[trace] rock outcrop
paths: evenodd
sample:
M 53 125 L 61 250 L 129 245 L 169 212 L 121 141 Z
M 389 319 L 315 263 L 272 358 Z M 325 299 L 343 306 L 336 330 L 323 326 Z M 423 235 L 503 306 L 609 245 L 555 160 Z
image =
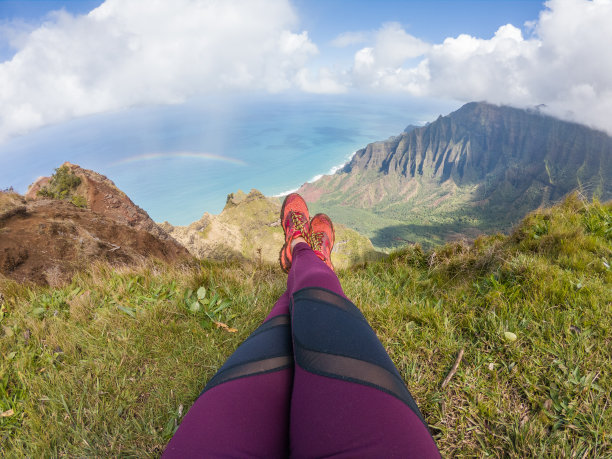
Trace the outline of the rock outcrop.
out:
M 94 172 L 69 163 L 65 163 L 62 167 L 78 178 L 72 181 L 74 187 L 67 196 L 72 200 L 49 198 L 49 187 L 53 186 L 52 177 L 41 177 L 31 185 L 25 197 L 11 192 L 0 192 L 0 274 L 20 282 L 33 282 L 37 284 L 56 286 L 69 282 L 74 273 L 97 261 L 109 262 L 114 265 L 134 265 L 151 258 L 171 262 L 192 258 L 187 250 L 153 222 L 146 212 L 137 206 L 107 178 Z M 40 190 L 45 190 L 46 196 L 41 195 Z
M 47 199 L 30 200 L 25 205 L 17 205 L 0 214 L 0 274 L 20 282 L 32 282 L 42 285 L 58 286 L 70 281 L 75 272 L 88 267 L 91 263 L 102 261 L 117 265 L 134 265 L 152 258 L 168 262 L 191 258 L 187 250 L 172 239 L 162 240 L 149 232 L 126 225 L 89 209 L 80 208 L 67 201 Z
M 119 223 L 124 224 L 138 230 L 146 231 L 163 240 L 169 240 L 169 235 L 158 226 L 143 209 L 138 206 L 109 179 L 105 176 L 90 170 L 84 169 L 77 165 L 66 162 L 60 167 L 66 167 L 73 174 L 82 180 L 76 189 L 75 194 L 84 198 L 87 204 L 87 208 L 98 214 L 103 215 Z M 39 192 L 42 188 L 49 185 L 51 177 L 41 177 L 31 185 L 25 195 L 25 199 L 32 200 L 41 199 Z

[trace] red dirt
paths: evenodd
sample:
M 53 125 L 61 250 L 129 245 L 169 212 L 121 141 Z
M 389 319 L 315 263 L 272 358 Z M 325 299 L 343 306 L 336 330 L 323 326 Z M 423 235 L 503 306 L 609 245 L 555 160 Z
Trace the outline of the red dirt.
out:
M 105 176 L 90 170 L 84 169 L 77 165 L 66 162 L 61 167 L 66 167 L 75 175 L 81 179 L 81 183 L 74 193 L 85 198 L 87 202 L 87 208 L 95 212 L 106 216 L 119 223 L 127 225 L 136 229 L 144 230 L 164 240 L 173 239 L 155 223 L 144 210 L 132 202 L 130 198 L 123 192 L 109 179 Z M 42 199 L 37 194 L 41 187 L 49 183 L 51 177 L 39 177 L 29 188 L 25 196 L 26 200 L 33 200 Z
M 0 213 L 0 274 L 20 282 L 33 282 L 37 284 L 56 286 L 69 282 L 75 272 L 85 268 L 95 261 L 105 261 L 115 265 L 134 265 L 150 258 L 171 262 L 189 258 L 189 254 L 185 248 L 169 237 L 165 241 L 147 231 L 134 228 L 91 210 L 79 208 L 68 202 L 48 199 L 38 199 L 22 205 L 17 205 Z
M 325 192 L 323 188 L 318 188 L 310 183 L 305 183 L 299 188 L 297 192 L 303 197 L 305 201 L 312 203 L 317 202 L 320 198 Z

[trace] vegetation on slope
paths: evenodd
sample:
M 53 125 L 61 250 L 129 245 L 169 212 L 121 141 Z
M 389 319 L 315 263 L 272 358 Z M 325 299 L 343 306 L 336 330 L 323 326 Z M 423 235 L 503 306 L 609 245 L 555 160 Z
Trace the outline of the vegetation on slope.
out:
M 87 207 L 87 202 L 84 197 L 75 193 L 76 189 L 81 183 L 81 178 L 74 174 L 68 167 L 65 165 L 55 169 L 55 173 L 51 177 L 48 186 L 43 186 L 37 193 L 38 195 L 55 199 L 68 200 L 78 207 Z
M 199 220 L 186 227 L 175 227 L 166 222 L 159 225 L 182 244 L 196 257 L 224 261 L 229 259 L 240 260 L 249 260 L 266 263 L 278 263 L 279 250 L 284 241 L 284 235 L 279 219 L 281 204 L 278 198 L 266 197 L 254 188 L 248 195 L 241 191 L 228 195 L 225 209 L 218 215 L 211 215 L 207 213 Z M 370 241 L 366 237 L 338 223 L 335 227 L 336 242 L 333 253 L 335 267 L 344 268 L 357 264 L 378 259 L 381 254 L 376 252 Z
M 369 238 L 376 249 L 385 250 L 396 249 L 411 243 L 418 243 L 427 248 L 432 248 L 457 237 L 474 239 L 479 235 L 485 233 L 493 233 L 500 230 L 499 214 L 489 214 L 474 206 L 467 205 L 466 202 L 473 189 L 455 187 L 449 193 L 450 186 L 437 186 L 433 188 L 422 185 L 422 179 L 412 179 L 413 188 L 411 198 L 397 202 L 399 177 L 388 175 L 382 180 L 377 178 L 374 186 L 367 185 L 368 181 L 377 176 L 371 172 L 354 172 L 350 174 L 336 174 L 322 179 L 321 187 L 334 188 L 331 192 L 326 191 L 324 199 L 309 203 L 312 212 L 323 212 Z M 351 198 L 347 198 L 347 193 L 342 190 L 344 184 L 353 181 L 366 184 L 360 186 L 362 193 L 368 192 L 370 200 L 360 203 L 363 198 L 355 193 Z
M 408 247 L 381 261 L 339 272 L 346 294 L 362 309 L 404 377 L 430 425 L 443 456 L 486 456 L 607 457 L 612 455 L 612 404 L 610 399 L 612 366 L 612 204 L 585 204 L 574 195 L 557 207 L 531 214 L 510 235 L 481 237 L 472 245 L 453 243 L 425 252 L 418 246 Z M 158 456 L 207 381 L 228 356 L 261 321 L 284 289 L 285 277 L 276 266 L 250 263 L 201 264 L 175 267 L 152 263 L 139 269 L 119 270 L 99 265 L 73 279 L 72 285 L 59 289 L 21 286 L 10 280 L 0 281 L 2 296 L 0 314 L 0 454 L 7 456 Z M 465 352 L 456 374 L 444 389 L 440 386 L 462 348 Z
M 15 192 L 10 189 L 5 191 L 0 191 L 0 214 L 1 218 L 6 214 L 10 212 L 14 212 L 16 208 L 22 207 L 26 203 L 22 196 Z

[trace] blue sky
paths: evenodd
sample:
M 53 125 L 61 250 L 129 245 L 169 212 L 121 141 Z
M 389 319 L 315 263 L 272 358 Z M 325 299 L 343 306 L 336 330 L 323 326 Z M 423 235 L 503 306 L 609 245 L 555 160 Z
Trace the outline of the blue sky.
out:
M 469 1 L 453 0 L 389 0 L 385 1 L 357 0 L 296 0 L 292 2 L 300 17 L 300 26 L 309 31 L 313 39 L 318 42 L 332 41 L 341 31 L 374 29 L 384 22 L 396 21 L 405 25 L 413 34 L 430 41 L 440 41 L 449 36 L 454 36 L 464 33 L 485 37 L 491 36 L 501 24 L 510 23 L 518 26 L 529 20 L 535 20 L 543 7 L 543 0 L 473 0 Z M 4 21 L 20 20 L 39 26 L 45 19 L 49 12 L 63 9 L 75 15 L 85 14 L 102 4 L 103 0 L 0 0 L 0 18 Z
M 465 33 L 485 38 L 492 36 L 499 26 L 510 23 L 520 27 L 527 21 L 536 20 L 545 3 L 538 0 L 473 0 L 469 1 L 453 0 L 402 0 L 380 1 L 359 0 L 351 1 L 299 0 L 293 2 L 299 14 L 302 27 L 307 30 L 315 42 L 327 42 L 332 40 L 340 33 L 346 31 L 374 30 L 386 22 L 399 22 L 412 34 L 430 42 L 441 42 L 444 38 Z

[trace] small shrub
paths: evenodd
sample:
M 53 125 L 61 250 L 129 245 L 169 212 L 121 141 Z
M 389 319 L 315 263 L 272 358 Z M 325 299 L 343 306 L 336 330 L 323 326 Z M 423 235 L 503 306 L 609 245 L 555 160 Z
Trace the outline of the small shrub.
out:
M 87 207 L 87 201 L 83 196 L 75 195 L 74 192 L 81 183 L 81 178 L 72 173 L 67 166 L 62 166 L 59 168 L 55 169 L 55 172 L 51 178 L 49 185 L 41 188 L 37 193 L 37 195 L 54 199 L 64 200 L 68 200 L 78 207 Z
M 190 312 L 199 317 L 199 321 L 201 326 L 206 329 L 210 328 L 213 324 L 219 327 L 226 328 L 228 331 L 235 332 L 235 329 L 227 327 L 221 320 L 227 321 L 234 318 L 235 314 L 229 313 L 229 307 L 233 304 L 230 300 L 222 298 L 218 293 L 212 291 L 208 291 L 204 286 L 200 286 L 195 292 L 190 289 L 185 292 L 184 297 L 185 306 Z
M 78 207 L 85 208 L 87 207 L 87 202 L 86 198 L 80 195 L 73 195 L 71 199 L 71 201 L 74 205 Z

